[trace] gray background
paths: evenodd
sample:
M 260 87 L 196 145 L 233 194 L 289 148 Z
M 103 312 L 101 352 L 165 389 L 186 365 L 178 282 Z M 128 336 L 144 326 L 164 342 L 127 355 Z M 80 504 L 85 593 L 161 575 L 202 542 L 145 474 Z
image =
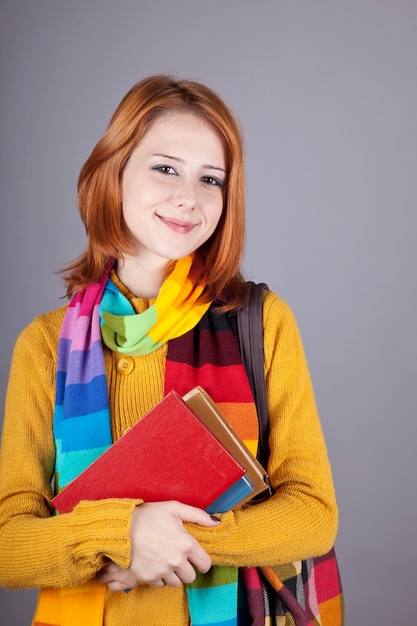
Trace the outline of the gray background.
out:
M 347 626 L 417 625 L 415 602 L 417 546 L 416 458 L 416 279 L 417 3 L 413 0 L 257 0 L 150 0 L 4 0 L 0 1 L 1 101 L 1 303 L 0 394 L 3 401 L 13 343 L 19 331 L 37 314 L 60 305 L 63 288 L 55 272 L 61 264 L 81 253 L 85 239 L 76 208 L 76 180 L 80 167 L 104 129 L 113 110 L 128 88 L 147 73 L 163 71 L 202 80 L 220 92 L 232 107 L 244 127 L 247 147 L 248 237 L 245 270 L 250 278 L 264 280 L 290 303 L 300 324 L 334 472 L 340 508 L 340 528 L 337 545 L 347 602 Z M 0 591 L 0 622 L 8 626 L 29 624 L 34 602 L 34 591 Z

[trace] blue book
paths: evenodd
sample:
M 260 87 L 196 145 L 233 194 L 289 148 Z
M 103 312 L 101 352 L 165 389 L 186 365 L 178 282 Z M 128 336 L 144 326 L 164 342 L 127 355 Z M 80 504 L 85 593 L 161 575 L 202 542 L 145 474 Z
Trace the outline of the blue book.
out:
M 222 513 L 231 510 L 245 500 L 252 497 L 255 487 L 253 482 L 245 475 L 244 475 L 212 503 L 205 510 L 209 513 Z

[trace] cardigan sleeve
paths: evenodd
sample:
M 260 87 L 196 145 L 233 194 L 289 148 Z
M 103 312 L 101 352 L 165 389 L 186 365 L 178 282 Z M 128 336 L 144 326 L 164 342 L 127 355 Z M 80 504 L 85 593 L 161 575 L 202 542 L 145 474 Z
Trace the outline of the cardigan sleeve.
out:
M 324 554 L 332 547 L 336 535 L 338 515 L 330 465 L 315 402 L 312 385 L 296 320 L 289 306 L 273 292 L 267 292 L 264 301 L 263 317 L 264 327 L 265 370 L 270 420 L 270 454 L 268 471 L 275 493 L 268 501 L 223 514 L 221 524 L 208 532 L 203 528 L 190 525 L 189 529 L 209 553 L 214 564 L 236 566 L 257 566 L 279 564 Z
M 8 588 L 76 585 L 90 579 L 108 558 L 127 568 L 130 561 L 130 545 L 129 530 L 132 511 L 137 502 L 130 500 L 108 500 L 94 503 L 82 502 L 69 514 L 53 515 L 49 503 L 53 493 L 51 483 L 54 471 L 55 451 L 52 427 L 55 381 L 56 344 L 63 313 L 48 314 L 48 326 L 39 317 L 19 336 L 14 349 L 7 392 L 0 458 L 0 584 Z

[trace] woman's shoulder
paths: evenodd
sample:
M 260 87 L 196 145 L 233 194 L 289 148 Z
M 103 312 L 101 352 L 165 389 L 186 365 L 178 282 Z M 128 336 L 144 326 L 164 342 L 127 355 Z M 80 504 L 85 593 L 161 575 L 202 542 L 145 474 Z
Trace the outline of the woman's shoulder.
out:
M 246 299 L 250 298 L 251 308 L 256 307 L 262 298 L 262 312 L 264 335 L 275 335 L 278 329 L 284 326 L 296 326 L 295 318 L 292 310 L 288 303 L 276 292 L 270 289 L 266 283 L 255 283 L 252 281 L 247 281 L 245 286 L 246 294 Z M 240 309 L 236 309 L 237 314 Z
M 41 325 L 48 326 L 53 326 L 57 324 L 61 325 L 66 312 L 68 307 L 68 303 L 67 303 L 59 307 L 39 315 L 34 318 L 33 323 L 37 323 Z
M 276 312 L 280 312 L 283 313 L 287 311 L 291 310 L 286 300 L 281 297 L 277 292 L 266 287 L 264 291 L 263 300 L 263 308 L 267 310 L 272 309 Z
M 302 340 L 297 321 L 292 309 L 288 303 L 274 291 L 267 290 L 264 294 L 263 303 L 264 354 L 267 368 L 275 357 L 280 355 L 294 359 L 303 357 L 304 352 Z
M 296 324 L 295 317 L 292 309 L 285 299 L 284 299 L 274 291 L 269 289 L 265 289 L 263 297 L 263 321 L 265 329 L 272 325 L 275 329 L 283 324 Z
M 66 304 L 48 312 L 36 316 L 21 332 L 17 340 L 16 345 L 31 345 L 34 349 L 41 344 L 48 344 L 55 353 L 57 345 L 61 327 L 68 305 Z

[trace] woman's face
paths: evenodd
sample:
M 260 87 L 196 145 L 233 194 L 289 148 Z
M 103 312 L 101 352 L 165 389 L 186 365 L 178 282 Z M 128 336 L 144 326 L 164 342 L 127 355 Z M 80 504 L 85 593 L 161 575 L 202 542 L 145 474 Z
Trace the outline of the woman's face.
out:
M 123 218 L 136 243 L 135 257 L 157 266 L 187 256 L 201 246 L 213 233 L 219 221 L 223 208 L 223 188 L 226 178 L 226 162 L 223 144 L 217 132 L 203 119 L 192 113 L 184 112 L 171 112 L 158 118 L 144 136 L 130 156 L 123 173 L 122 186 Z

